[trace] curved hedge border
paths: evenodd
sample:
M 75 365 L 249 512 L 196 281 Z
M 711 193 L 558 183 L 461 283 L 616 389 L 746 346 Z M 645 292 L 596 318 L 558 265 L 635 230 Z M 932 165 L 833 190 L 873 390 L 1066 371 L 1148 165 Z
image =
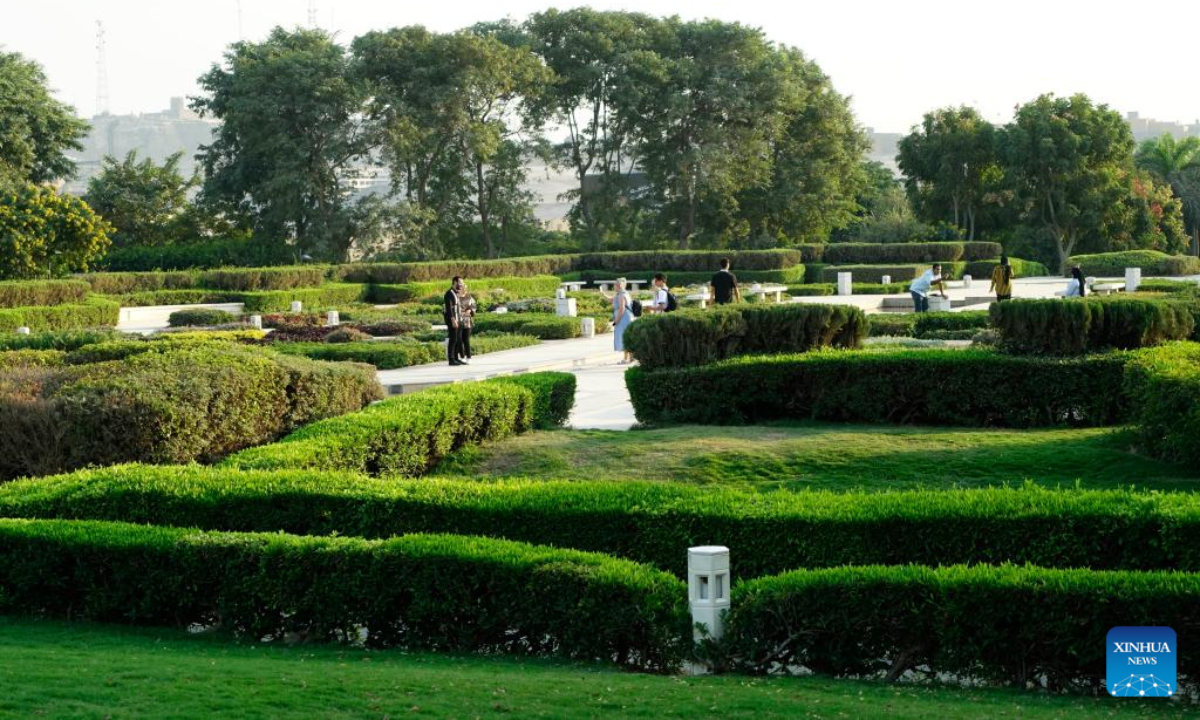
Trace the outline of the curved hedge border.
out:
M 732 665 L 755 673 L 800 665 L 818 672 L 842 675 L 885 673 L 890 680 L 923 665 L 932 672 L 986 678 L 1023 687 L 1030 682 L 1058 690 L 1079 682 L 1089 689 L 1104 685 L 1106 633 L 1114 626 L 1172 626 L 1179 638 L 1177 662 L 1183 676 L 1191 677 L 1200 659 L 1200 575 L 1171 572 L 1121 572 L 1004 566 L 898 567 L 869 566 L 797 571 L 733 585 L 731 610 L 726 621 L 726 650 Z
M 85 283 L 75 280 L 39 280 L 35 281 L 10 281 L 0 282 L 0 308 L 9 308 L 27 306 L 48 306 L 78 303 L 84 300 L 91 288 Z
M 1004 345 L 1015 352 L 1030 353 L 1075 354 L 1111 348 L 1133 349 L 1191 337 L 1195 326 L 1194 309 L 1189 303 L 1169 299 L 1118 297 L 1055 299 L 1022 299 L 992 304 L 990 311 L 991 323 L 999 332 Z
M 1126 268 L 1139 267 L 1144 275 L 1176 276 L 1200 274 L 1200 258 L 1182 255 L 1172 256 L 1158 251 L 1148 250 L 1127 251 L 1073 256 L 1069 259 L 1071 264 L 1080 266 L 1085 276 L 1118 277 L 1124 278 Z
M 550 393 L 562 403 L 569 397 L 566 390 L 555 392 L 555 386 L 570 387 L 569 399 L 573 405 L 575 377 L 567 373 L 545 373 L 546 382 L 516 381 L 507 378 L 435 388 L 414 394 L 394 397 L 358 412 L 310 424 L 275 443 L 245 450 L 226 459 L 221 466 L 248 469 L 341 469 L 381 475 L 420 475 L 435 465 L 441 458 L 464 445 L 499 439 L 549 422 L 534 414 L 548 405 L 534 393 Z M 555 408 L 556 418 L 569 412 Z
M 284 354 L 304 356 L 315 360 L 365 363 L 382 370 L 402 368 L 445 360 L 446 352 L 445 343 L 436 341 L 422 342 L 403 340 L 384 341 L 380 340 L 340 343 L 316 342 L 276 342 L 270 344 L 271 349 Z M 471 342 L 473 354 L 482 354 L 536 345 L 541 341 L 535 336 L 518 334 L 472 336 Z
M 684 311 L 646 315 L 634 322 L 626 332 L 625 343 L 644 369 L 701 365 L 739 355 L 770 352 L 803 352 L 826 347 L 850 348 L 859 346 L 866 334 L 868 320 L 860 308 L 844 305 L 803 304 L 766 305 L 735 304 L 704 311 Z
M 116 303 L 93 296 L 87 298 L 80 304 L 65 304 L 50 306 L 18 307 L 5 309 L 0 309 L 0 331 L 15 331 L 18 327 L 25 326 L 34 331 L 53 331 L 72 330 L 115 326 L 119 320 L 119 307 Z
M 199 287 L 217 290 L 239 291 L 283 290 L 318 287 L 323 284 L 330 269 L 327 265 L 248 268 L 229 268 L 205 271 L 200 274 L 197 283 Z
M 647 482 L 545 482 L 506 480 L 484 483 L 467 479 L 386 480 L 326 471 L 247 471 L 191 466 L 161 467 L 126 465 L 0 485 L 0 517 L 109 520 L 221 530 L 385 538 L 402 533 L 425 532 L 483 535 L 607 553 L 654 565 L 684 577 L 687 547 L 717 543 L 733 548 L 735 576 L 747 579 L 794 569 L 871 564 L 928 564 L 1027 562 L 1050 567 L 1139 570 L 1173 569 L 1200 572 L 1200 501 L 1194 494 L 1040 489 L 1035 487 L 875 493 L 771 492 Z
M 545 275 L 539 275 L 530 277 L 467 278 L 468 285 L 472 293 L 481 300 L 480 295 L 496 292 L 503 290 L 507 300 L 528 297 L 553 297 L 561 284 L 560 277 Z M 449 287 L 450 276 L 443 279 L 426 282 L 415 282 L 403 284 L 376 284 L 371 286 L 368 298 L 370 302 L 381 304 L 394 304 L 427 300 L 433 298 L 441 298 Z
M 503 651 L 607 660 L 642 669 L 667 670 L 677 667 L 688 647 L 689 621 L 684 584 L 667 573 L 602 555 L 480 538 L 411 535 L 385 540 L 215 533 L 114 523 L 0 520 L 0 612 L 71 617 L 75 619 L 182 626 L 220 623 L 223 628 L 254 638 L 279 640 L 290 633 L 326 640 L 355 640 L 363 628 L 369 645 L 431 648 L 442 651 Z
M 631 368 L 625 375 L 637 418 L 646 423 L 740 424 L 779 419 L 805 419 L 912 424 L 1029 427 L 1069 424 L 1094 426 L 1110 425 L 1129 417 L 1122 403 L 1122 375 L 1127 356 L 1118 353 L 1070 359 L 1016 356 L 980 350 L 926 349 L 889 351 L 827 351 L 797 355 L 742 358 L 698 367 L 660 369 Z

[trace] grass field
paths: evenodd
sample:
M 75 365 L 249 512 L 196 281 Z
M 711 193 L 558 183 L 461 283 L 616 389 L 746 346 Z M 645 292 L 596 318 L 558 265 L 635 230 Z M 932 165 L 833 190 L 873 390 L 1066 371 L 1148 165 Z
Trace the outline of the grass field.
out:
M 1127 433 L 1111 429 L 994 430 L 831 424 L 747 426 L 743 427 L 684 426 L 628 432 L 590 431 L 557 431 L 528 434 L 485 447 L 467 449 L 443 462 L 438 474 L 495 477 L 521 477 L 578 480 L 654 479 L 683 482 L 756 484 L 765 488 L 884 489 L 967 487 L 1021 483 L 1027 479 L 1046 486 L 1082 486 L 1092 488 L 1131 486 L 1167 490 L 1200 490 L 1200 477 L 1184 468 L 1133 454 Z
M 1064 718 L 1182 714 L 1180 703 L 1039 695 L 1014 691 L 931 688 L 812 678 L 768 679 L 733 676 L 690 678 L 631 674 L 596 665 L 396 652 L 379 652 L 324 646 L 265 646 L 240 643 L 224 637 L 200 637 L 172 631 L 0 618 L 0 715 L 68 717 L 181 717 L 232 716 L 248 718 L 425 716 L 430 717 L 531 716 L 554 717 L 675 717 L 680 716 L 982 718 L 1005 716 Z

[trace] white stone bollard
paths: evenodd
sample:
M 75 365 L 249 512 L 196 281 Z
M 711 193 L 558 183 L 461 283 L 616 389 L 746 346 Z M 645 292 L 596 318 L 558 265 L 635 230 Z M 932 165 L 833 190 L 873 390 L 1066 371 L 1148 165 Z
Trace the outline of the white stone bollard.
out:
M 556 299 L 566 299 L 566 289 L 560 287 L 556 292 Z
M 837 277 L 837 294 L 839 295 L 848 296 L 852 294 L 852 272 L 838 272 Z
M 335 310 L 329 310 L 326 314 L 326 326 L 338 326 L 340 323 L 339 311 Z
M 595 318 L 585 317 L 581 319 L 581 338 L 593 338 L 595 335 Z
M 299 313 L 303 311 L 303 306 L 301 301 L 292 301 L 290 305 L 290 309 L 292 313 Z
M 952 308 L 951 299 L 931 294 L 928 296 L 929 308 L 927 308 L 931 311 L 949 312 Z
M 31 329 L 26 326 L 21 326 L 16 329 L 17 334 L 22 335 L 31 335 Z
M 252 328 L 261 330 L 263 328 L 262 317 L 261 315 L 254 314 L 249 317 L 249 323 Z
M 882 275 L 881 278 L 881 284 L 888 285 L 886 284 L 891 284 L 891 276 L 889 275 Z
M 706 635 L 696 626 L 701 625 L 707 629 L 707 637 L 718 639 L 724 634 L 722 614 L 730 609 L 730 562 L 729 548 L 722 546 L 699 546 L 688 548 L 689 601 L 694 629 L 694 640 L 698 641 Z
M 1125 292 L 1135 292 L 1140 285 L 1141 279 L 1141 268 L 1133 267 L 1125 269 Z
M 561 298 L 555 300 L 556 306 L 556 315 L 562 317 L 575 317 L 577 314 L 576 298 Z
M 964 288 L 971 288 L 973 279 L 971 275 L 963 275 L 962 279 Z

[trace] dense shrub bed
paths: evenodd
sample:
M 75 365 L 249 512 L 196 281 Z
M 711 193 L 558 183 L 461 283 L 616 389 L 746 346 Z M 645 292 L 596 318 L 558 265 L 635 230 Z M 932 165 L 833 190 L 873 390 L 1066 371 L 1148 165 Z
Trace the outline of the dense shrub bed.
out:
M 625 341 L 644 369 L 705 364 L 737 355 L 771 352 L 802 352 L 823 347 L 857 347 L 866 335 L 867 319 L 860 309 L 851 306 L 812 304 L 762 305 L 739 304 L 702 311 L 683 311 L 645 316 L 634 322 L 626 332 Z
M 239 316 L 219 309 L 209 308 L 190 308 L 176 311 L 171 313 L 168 318 L 169 327 L 204 326 L 220 325 L 237 321 Z
M 500 651 L 601 659 L 643 669 L 664 670 L 676 668 L 688 647 L 689 620 L 683 583 L 666 573 L 627 561 L 594 554 L 481 538 L 412 535 L 384 540 L 233 534 L 113 523 L 0 520 L 0 612 L 113 622 L 182 626 L 215 624 L 255 640 L 280 640 L 292 632 L 318 640 L 356 641 L 363 627 L 368 645 L 430 648 L 442 651 Z
M 1200 636 L 1200 575 L 1171 572 L 1122 572 L 977 565 L 934 568 L 919 566 L 869 566 L 796 571 L 734 585 L 726 626 L 728 658 L 736 668 L 766 673 L 779 667 L 802 666 L 818 672 L 840 675 L 882 674 L 891 679 L 922 665 L 932 672 L 988 679 L 1025 688 L 1028 682 L 1054 690 L 1102 688 L 1104 682 L 1106 633 L 1114 626 L 1171 626 L 1179 636 L 1177 663 L 1185 677 L 1200 659 L 1195 643 Z
M 993 304 L 990 309 L 991 323 L 999 332 L 1005 346 L 1014 351 L 1028 353 L 1074 354 L 1108 348 L 1133 349 L 1191 337 L 1195 324 L 1193 309 L 1186 303 L 1167 299 L 1127 298 L 1117 296 L 1075 299 L 1017 300 Z
M 18 327 L 25 326 L 34 331 L 61 331 L 115 326 L 119 319 L 119 306 L 113 302 L 93 296 L 85 299 L 82 303 L 47 306 L 15 307 L 0 310 L 0 331 L 15 331 Z
M 301 288 L 286 290 L 252 291 L 239 294 L 246 312 L 284 312 L 289 310 L 293 301 L 301 301 L 306 309 L 336 308 L 343 305 L 366 301 L 369 290 L 368 286 L 355 284 L 328 284 L 314 288 Z
M 196 268 L 249 267 L 293 264 L 297 262 L 297 253 L 285 245 L 247 238 L 243 239 L 215 239 L 172 245 L 152 246 L 139 246 L 111 249 L 99 263 L 102 268 L 112 271 L 135 271 L 180 270 Z
M 19 349 L 19 350 L 0 351 L 0 371 L 16 368 L 54 367 L 62 365 L 66 354 L 60 350 Z
M 155 272 L 104 272 L 88 273 L 80 276 L 81 280 L 89 284 L 93 292 L 109 295 L 116 295 L 154 291 L 177 290 L 191 290 L 197 287 L 198 274 L 190 271 L 157 271 Z
M 1069 263 L 1079 265 L 1085 276 L 1114 277 L 1124 277 L 1126 268 L 1135 267 L 1141 268 L 1143 275 L 1152 276 L 1175 276 L 1200 274 L 1200 258 L 1182 255 L 1172 256 L 1158 251 L 1148 250 L 1128 251 L 1072 256 Z
M 883 276 L 890 276 L 893 282 L 909 282 L 931 267 L 931 264 L 868 264 L 827 266 L 822 268 L 819 282 L 836 283 L 839 272 L 851 272 L 853 282 L 882 283 Z M 952 263 L 941 263 L 943 274 L 947 277 L 953 279 L 961 278 L 966 266 L 962 261 Z
M 891 351 L 827 351 L 797 355 L 742 358 L 704 366 L 655 370 L 634 367 L 625 374 L 638 420 L 650 423 L 671 422 L 713 424 L 735 424 L 780 419 L 805 419 L 912 424 L 1029 427 L 1067 424 L 1100 426 L 1128 419 L 1121 393 L 1125 355 L 1117 353 L 1069 359 L 1006 355 L 982 350 L 921 350 Z
M 0 350 L 13 350 L 30 349 L 71 351 L 87 345 L 121 339 L 124 335 L 112 329 L 90 329 L 88 330 L 76 330 L 45 332 L 38 332 L 27 335 L 6 334 L 0 336 Z
M 874 564 L 1032 563 L 1044 566 L 1136 570 L 1200 570 L 1200 501 L 1192 494 L 1160 494 L 1130 491 L 1047 490 L 1034 487 L 876 493 L 774 492 L 647 482 L 538 482 L 507 480 L 484 483 L 467 479 L 385 480 L 347 473 L 294 470 L 263 472 L 189 466 L 160 467 L 127 465 L 0 485 L 0 517 L 113 520 L 220 530 L 384 537 L 413 532 L 442 532 L 498 537 L 608 553 L 655 565 L 684 577 L 687 547 L 717 543 L 733 548 L 736 577 L 747 579 L 794 569 Z
M 29 306 L 45 306 L 69 304 L 78 304 L 84 300 L 90 289 L 86 283 L 75 280 L 39 280 L 37 281 L 10 281 L 0 282 L 0 308 L 9 308 Z
M 205 271 L 199 275 L 198 283 L 201 287 L 218 290 L 239 291 L 282 290 L 317 287 L 323 284 L 329 271 L 329 266 L 294 266 L 247 268 L 229 268 Z
M 251 469 L 341 469 L 381 475 L 422 475 L 447 454 L 465 445 L 500 439 L 547 423 L 535 413 L 547 406 L 534 393 L 553 393 L 553 386 L 568 382 L 574 388 L 574 379 L 555 373 L 545 385 L 517 384 L 507 379 L 440 387 L 410 395 L 399 396 L 371 406 L 362 411 L 308 425 L 274 444 L 252 448 L 225 459 L 224 467 Z
M 506 298 L 537 297 L 553 297 L 562 282 L 557 276 L 539 275 L 530 277 L 467 278 L 470 290 L 479 299 L 480 294 L 494 293 Z M 392 285 L 378 284 L 371 286 L 368 295 L 369 302 L 381 304 L 391 304 L 413 302 L 434 298 L 441 298 L 449 287 L 449 277 L 439 280 Z
M 1200 344 L 1188 342 L 1172 344 L 1136 353 L 1126 367 L 1125 388 L 1133 408 L 1140 445 L 1146 452 L 1161 458 L 1200 468 Z
M 162 462 L 211 461 L 239 449 L 269 441 L 303 423 L 354 410 L 382 396 L 372 367 L 322 364 L 220 342 L 160 341 L 118 343 L 107 352 L 93 356 L 98 362 L 62 368 L 32 382 L 27 380 L 28 391 L 0 394 L 0 478 L 46 474 L 91 465 L 133 461 Z M 71 356 L 92 351 L 83 347 Z

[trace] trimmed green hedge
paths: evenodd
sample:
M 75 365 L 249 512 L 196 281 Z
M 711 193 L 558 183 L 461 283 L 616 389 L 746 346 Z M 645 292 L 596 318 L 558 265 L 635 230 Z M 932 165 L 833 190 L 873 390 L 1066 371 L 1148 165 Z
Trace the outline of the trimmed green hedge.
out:
M 538 372 L 521 374 L 497 378 L 492 382 L 509 383 L 527 389 L 533 394 L 534 402 L 533 408 L 534 426 L 543 429 L 549 429 L 566 425 L 574 405 L 577 383 L 575 374 L 561 372 Z
M 1047 277 L 1053 275 L 1044 264 L 1033 261 L 1023 260 L 1019 258 L 1009 258 L 1010 265 L 1016 278 L 1039 277 Z M 962 275 L 971 275 L 974 280 L 990 283 L 993 270 L 999 263 L 999 257 L 986 260 L 968 262 L 963 271 Z
M 481 300 L 480 294 L 498 293 L 502 291 L 507 298 L 538 297 L 553 297 L 562 282 L 557 276 L 540 275 L 531 277 L 501 277 L 476 279 L 468 277 L 467 282 L 471 291 Z M 449 278 L 442 280 L 393 285 L 377 284 L 370 287 L 368 298 L 370 302 L 381 304 L 392 304 L 421 301 L 433 298 L 441 298 L 449 287 Z
M 740 358 L 705 366 L 656 370 L 632 367 L 625 376 L 638 420 L 648 423 L 742 424 L 781 419 L 816 419 L 837 421 L 943 425 L 1027 427 L 1065 425 L 1107 426 L 1129 418 L 1122 404 L 1122 377 L 1126 355 L 1117 353 L 1068 359 L 1008 355 L 980 350 L 926 349 L 889 351 L 823 351 L 801 355 Z
M 439 341 L 421 342 L 403 339 L 392 341 L 337 342 L 288 342 L 272 343 L 270 347 L 280 353 L 303 356 L 316 360 L 365 363 L 381 370 L 402 368 L 445 360 L 446 350 L 444 342 Z M 473 354 L 482 354 L 536 345 L 541 341 L 532 335 L 501 334 L 473 336 L 471 340 Z
M 831 243 L 824 248 L 821 258 L 824 263 L 849 265 L 858 264 L 894 264 L 973 261 L 998 257 L 1003 249 L 998 242 L 932 242 L 879 244 L 865 243 Z
M 238 321 L 240 316 L 222 310 L 210 308 L 191 308 L 176 311 L 171 313 L 168 318 L 168 326 L 173 327 L 208 326 L 220 325 Z
M 414 394 L 395 397 L 373 405 L 360 412 L 319 422 L 300 429 L 277 443 L 248 449 L 226 459 L 222 466 L 247 469 L 341 469 L 381 475 L 419 475 L 425 473 L 446 455 L 465 445 L 500 439 L 549 422 L 534 414 L 547 403 L 535 396 L 535 392 L 550 392 L 553 385 L 567 381 L 561 379 L 545 386 L 523 385 L 497 380 L 439 387 Z
M 1190 342 L 1172 344 L 1136 353 L 1126 366 L 1125 390 L 1133 406 L 1139 443 L 1146 452 L 1164 459 L 1200 468 L 1200 344 Z
M 72 330 L 115 326 L 119 320 L 119 307 L 116 303 L 94 296 L 86 298 L 82 304 L 67 304 L 50 306 L 17 307 L 0 310 L 0 331 L 14 331 L 23 325 L 36 332 Z
M 1109 348 L 1132 349 L 1190 337 L 1195 326 L 1192 308 L 1186 303 L 1168 299 L 1111 297 L 1064 299 L 1021 299 L 993 304 L 990 309 L 991 323 L 999 332 L 1005 346 L 1015 352 L 1030 353 L 1075 354 Z
M 1151 278 L 1140 281 L 1136 292 L 1143 293 L 1162 293 L 1166 294 L 1193 293 L 1200 291 L 1200 284 L 1191 280 L 1175 280 L 1156 278 Z
M 354 284 L 328 284 L 320 287 L 283 290 L 245 292 L 240 294 L 240 298 L 244 305 L 245 312 L 285 312 L 289 310 L 293 301 L 301 301 L 306 310 L 325 309 L 335 309 L 339 306 L 366 301 L 369 294 L 369 286 Z
M 868 334 L 873 337 L 884 336 L 898 336 L 924 338 L 932 338 L 950 335 L 969 335 L 989 327 L 989 313 L 985 310 L 977 311 L 906 313 L 887 313 L 867 316 L 870 323 Z
M 31 306 L 48 306 L 68 304 L 77 304 L 84 300 L 91 288 L 86 283 L 75 280 L 35 280 L 33 281 L 10 281 L 0 282 L 0 308 L 9 308 Z
M 626 270 L 619 273 L 629 278 L 650 281 L 657 272 L 666 274 L 669 286 L 708 285 L 716 270 L 715 265 L 713 269 L 692 271 L 672 270 Z M 797 265 L 789 268 L 770 270 L 732 270 L 743 288 L 755 282 L 764 283 L 802 283 L 805 276 L 805 269 L 803 265 Z M 593 283 L 599 281 L 610 281 L 616 278 L 615 271 L 603 270 L 587 270 L 564 274 L 560 279 Z
M 1133 267 L 1141 268 L 1143 275 L 1175 276 L 1200 274 L 1200 258 L 1182 255 L 1171 256 L 1158 251 L 1148 250 L 1127 251 L 1073 256 L 1069 259 L 1071 264 L 1080 266 L 1085 276 L 1116 277 L 1124 277 L 1126 268 Z
M 892 283 L 888 284 L 876 283 L 852 283 L 852 294 L 871 295 L 881 295 L 900 294 L 908 292 L 908 283 Z M 836 294 L 837 283 L 806 283 L 797 285 L 789 285 L 786 293 L 794 297 L 815 296 L 831 296 Z
M 813 304 L 759 305 L 735 304 L 704 311 L 684 311 L 646 315 L 634 322 L 625 333 L 625 343 L 644 369 L 699 365 L 738 355 L 771 352 L 803 352 L 824 347 L 858 347 L 866 335 L 867 319 L 860 309 L 853 306 Z
M 687 547 L 717 543 L 733 548 L 736 577 L 753 578 L 793 569 L 871 564 L 930 564 L 1027 562 L 1045 566 L 1137 570 L 1173 569 L 1200 572 L 1200 500 L 1192 493 L 1151 493 L 1128 490 L 1048 490 L 1035 487 L 887 492 L 772 492 L 645 481 L 583 482 L 420 478 L 412 481 L 370 478 L 355 474 L 303 470 L 249 471 L 191 466 L 161 467 L 126 465 L 0 485 L 0 517 L 110 520 L 222 530 L 384 538 L 411 532 L 448 532 L 528 541 L 619 555 L 685 576 Z
M 226 343 L 174 341 L 127 342 L 128 347 L 149 350 L 117 359 L 57 369 L 35 401 L 18 395 L 0 397 L 0 478 L 47 474 L 90 465 L 135 461 L 170 463 L 217 459 L 239 449 L 267 442 L 304 423 L 361 408 L 383 394 L 371 367 L 317 363 Z
M 20 349 L 21 350 L 0 351 L 0 372 L 14 368 L 58 367 L 64 364 L 65 352 L 58 350 Z
M 171 272 L 101 272 L 82 274 L 79 279 L 89 284 L 93 292 L 110 295 L 169 290 L 191 290 L 197 287 L 198 274 L 190 271 L 175 271 Z
M 542 340 L 568 339 L 579 337 L 581 330 L 581 320 L 577 317 L 561 317 L 540 313 L 491 313 L 476 315 L 474 322 L 474 332 L 497 332 L 530 335 Z
M 199 276 L 198 286 L 210 289 L 233 291 L 286 290 L 301 288 L 312 288 L 320 286 L 324 283 L 329 270 L 329 266 L 302 266 L 263 267 L 255 268 L 226 268 L 202 272 Z
M 214 624 L 257 641 L 296 633 L 319 640 L 355 641 L 363 628 L 369 645 L 431 648 L 442 651 L 513 652 L 599 659 L 648 670 L 676 669 L 690 647 L 690 627 L 684 583 L 664 572 L 602 555 L 482 538 L 413 535 L 383 540 L 218 533 L 114 523 L 0 520 L 0 612 L 112 622 L 181 626 Z
M 182 289 L 178 290 L 154 290 L 142 291 L 106 296 L 106 298 L 118 303 L 122 307 L 142 307 L 164 305 L 183 305 L 217 303 L 234 303 L 242 301 L 241 294 L 233 292 L 196 289 Z
M 882 283 L 882 277 L 886 275 L 891 277 L 894 283 L 899 282 L 908 283 L 930 268 L 931 264 L 896 264 L 892 265 L 870 264 L 826 266 L 821 271 L 820 282 L 836 283 L 839 272 L 851 272 L 853 282 Z M 951 263 L 941 263 L 943 273 L 947 278 L 954 279 L 961 278 L 966 266 L 962 261 Z
M 7 334 L 0 337 L 0 350 L 10 350 L 31 349 L 72 351 L 87 345 L 121 339 L 125 337 L 122 333 L 111 329 L 90 329 L 32 333 L 28 335 Z
M 820 673 L 844 675 L 883 673 L 892 680 L 907 671 L 924 665 L 929 672 L 988 679 L 1025 688 L 1030 683 L 1058 690 L 1077 683 L 1092 689 L 1104 683 L 1106 633 L 1114 626 L 1171 626 L 1179 636 L 1177 661 L 1183 675 L 1190 676 L 1200 658 L 1196 642 L 1200 637 L 1200 575 L 1169 572 L 1119 572 L 1006 566 L 896 567 L 871 566 L 796 571 L 734 585 L 724 647 L 730 665 L 753 672 L 769 672 L 781 667 L 803 666 Z
M 298 261 L 297 252 L 285 245 L 247 238 L 243 239 L 207 239 L 172 245 L 150 246 L 138 246 L 111 249 L 98 264 L 105 269 L 113 271 L 135 271 L 180 270 L 194 268 L 248 267 L 294 264 Z

